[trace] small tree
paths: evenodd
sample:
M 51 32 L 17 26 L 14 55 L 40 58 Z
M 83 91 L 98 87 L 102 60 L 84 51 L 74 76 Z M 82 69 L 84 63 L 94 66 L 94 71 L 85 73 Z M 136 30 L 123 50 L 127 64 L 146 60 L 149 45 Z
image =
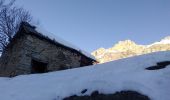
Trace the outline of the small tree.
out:
M 18 30 L 21 22 L 23 21 L 27 22 L 31 22 L 32 21 L 32 17 L 30 13 L 26 10 L 23 8 L 14 6 L 15 0 L 12 0 L 8 3 L 5 2 L 5 0 L 0 0 L 0 53 L 2 53 L 2 52 L 7 45 L 11 40 L 14 35 Z

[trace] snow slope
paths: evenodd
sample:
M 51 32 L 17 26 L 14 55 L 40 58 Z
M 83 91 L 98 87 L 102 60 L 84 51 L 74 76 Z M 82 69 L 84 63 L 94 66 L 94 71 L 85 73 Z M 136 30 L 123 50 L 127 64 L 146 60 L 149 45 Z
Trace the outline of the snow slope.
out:
M 144 69 L 150 66 L 156 65 L 157 62 L 164 61 L 170 61 L 170 52 L 158 52 L 160 53 L 155 53 L 139 56 L 123 59 L 107 63 L 79 68 L 62 71 L 58 71 L 44 74 L 40 74 L 28 75 L 18 76 L 14 78 L 0 78 L 0 100 L 63 100 L 61 99 L 75 94 L 80 95 L 90 95 L 93 91 L 97 90 L 102 93 L 113 93 L 117 91 L 126 90 L 133 90 L 148 96 L 153 100 L 170 100 L 170 66 L 167 66 L 166 68 L 158 70 L 146 70 Z M 81 90 L 87 89 L 87 92 L 85 94 L 81 94 Z

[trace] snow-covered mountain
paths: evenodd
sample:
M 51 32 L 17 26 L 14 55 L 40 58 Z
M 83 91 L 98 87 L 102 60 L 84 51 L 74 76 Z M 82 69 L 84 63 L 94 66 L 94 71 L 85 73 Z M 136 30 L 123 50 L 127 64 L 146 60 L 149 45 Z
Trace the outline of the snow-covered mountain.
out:
M 98 91 L 99 93 L 108 94 L 113 94 L 116 92 L 125 91 L 129 90 L 130 91 L 135 91 L 150 98 L 150 100 L 170 100 L 170 60 L 170 50 L 165 52 L 160 52 L 154 53 L 133 57 L 128 58 L 101 64 L 79 68 L 71 69 L 63 71 L 59 71 L 43 74 L 25 75 L 19 76 L 12 78 L 6 78 L 0 77 L 0 100 L 64 100 L 62 99 L 71 96 L 76 98 L 78 96 L 86 96 L 91 95 L 94 91 Z M 113 100 L 111 99 L 89 99 L 92 100 Z M 66 99 L 69 100 L 83 100 L 81 99 Z M 135 100 L 134 98 L 129 100 Z M 147 99 L 139 99 L 141 100 L 145 100 Z M 90 100 L 88 99 L 82 99 L 85 100 Z M 119 98 L 115 100 L 120 100 Z
M 170 36 L 166 37 L 159 42 L 156 42 L 152 44 L 170 44 Z
M 112 47 L 107 49 L 104 48 L 100 48 L 96 50 L 93 53 L 92 51 L 92 55 L 96 57 L 97 60 L 101 63 L 107 62 L 110 61 L 119 59 L 133 56 L 144 54 L 151 53 L 151 52 L 164 51 L 170 50 L 170 36 L 166 37 L 160 41 L 158 42 L 153 43 L 149 45 L 139 45 L 135 43 L 136 42 L 130 40 L 120 41 Z

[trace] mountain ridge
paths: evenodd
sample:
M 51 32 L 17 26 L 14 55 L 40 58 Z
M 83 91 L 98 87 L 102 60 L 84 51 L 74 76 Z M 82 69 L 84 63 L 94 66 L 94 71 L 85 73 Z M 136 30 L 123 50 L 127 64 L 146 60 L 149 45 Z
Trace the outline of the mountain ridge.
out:
M 133 56 L 145 54 L 159 51 L 165 51 L 170 50 L 170 36 L 168 36 L 162 39 L 158 42 L 155 42 L 151 44 L 146 45 L 142 45 L 138 44 L 133 41 L 128 39 L 123 41 L 120 41 L 114 45 L 113 46 L 113 47 L 107 49 L 102 47 L 103 48 L 100 48 L 96 50 L 91 53 L 100 63 L 108 62 L 114 60 L 125 58 Z

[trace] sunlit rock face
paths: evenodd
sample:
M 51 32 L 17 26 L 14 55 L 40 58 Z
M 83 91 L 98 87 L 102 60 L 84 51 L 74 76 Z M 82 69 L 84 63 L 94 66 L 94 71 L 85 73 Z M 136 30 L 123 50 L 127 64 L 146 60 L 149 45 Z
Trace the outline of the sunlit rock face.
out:
M 169 36 L 167 37 L 166 37 L 160 41 L 159 42 L 155 42 L 151 44 L 147 45 L 139 45 L 135 43 L 136 42 L 130 40 L 120 41 L 112 47 L 107 49 L 104 48 L 100 48 L 92 52 L 92 55 L 96 57 L 97 60 L 101 63 L 102 63 L 114 60 L 125 58 L 133 56 L 145 54 L 155 52 L 161 51 L 165 51 L 170 50 L 170 36 Z

